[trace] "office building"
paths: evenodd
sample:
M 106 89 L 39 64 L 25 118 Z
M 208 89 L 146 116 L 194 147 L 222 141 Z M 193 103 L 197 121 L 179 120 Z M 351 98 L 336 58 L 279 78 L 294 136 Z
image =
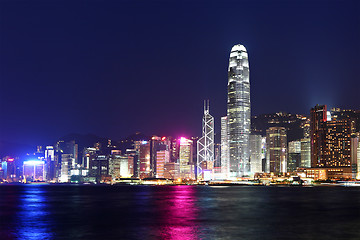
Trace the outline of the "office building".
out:
M 251 134 L 249 140 L 250 138 L 250 159 L 251 173 L 261 173 L 262 171 L 262 136 L 260 135 L 255 135 Z
M 140 144 L 139 155 L 140 162 L 139 165 L 139 178 L 142 179 L 151 177 L 150 164 L 150 142 L 146 141 L 142 141 L 141 146 Z
M 267 172 L 278 174 L 285 173 L 287 170 L 287 142 L 286 129 L 282 127 L 272 127 L 267 130 L 266 142 L 267 150 L 266 149 L 267 155 L 266 159 L 267 163 Z
M 214 118 L 210 115 L 209 110 L 209 103 L 205 101 L 204 106 L 204 113 L 202 123 L 202 136 L 197 142 L 197 179 L 202 180 L 209 180 L 213 179 L 214 155 Z
M 249 140 L 251 115 L 250 110 L 250 93 L 249 70 L 248 55 L 244 45 L 237 44 L 231 50 L 228 71 L 228 93 L 227 110 L 229 142 L 230 166 L 230 177 L 241 177 L 248 174 L 250 170 L 249 157 Z
M 26 182 L 37 181 L 45 181 L 45 161 L 41 160 L 25 160 L 23 164 L 23 178 Z
M 288 151 L 287 168 L 287 172 L 293 172 L 297 170 L 297 168 L 301 166 L 301 141 L 292 141 L 288 143 Z
M 185 179 L 190 179 L 194 180 L 195 178 L 195 171 L 193 161 L 193 141 L 189 139 L 182 137 L 181 137 L 179 141 L 180 141 L 179 157 L 179 162 L 180 178 Z
M 302 139 L 301 140 L 301 158 L 300 167 L 305 168 L 310 168 L 311 166 L 311 142 L 310 138 L 304 138 Z
M 311 148 L 311 167 L 326 167 L 325 160 L 325 156 L 326 148 L 325 144 L 326 140 L 326 133 L 327 111 L 327 105 L 317 105 L 311 109 L 310 114 L 310 126 Z

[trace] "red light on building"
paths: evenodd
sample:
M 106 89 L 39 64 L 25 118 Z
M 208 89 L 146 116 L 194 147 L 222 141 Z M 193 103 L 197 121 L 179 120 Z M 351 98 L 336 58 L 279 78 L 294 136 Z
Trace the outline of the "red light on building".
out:
M 14 160 L 14 158 L 10 158 L 9 157 L 8 162 L 13 162 Z
M 166 137 L 162 137 L 161 139 L 162 141 L 166 140 Z

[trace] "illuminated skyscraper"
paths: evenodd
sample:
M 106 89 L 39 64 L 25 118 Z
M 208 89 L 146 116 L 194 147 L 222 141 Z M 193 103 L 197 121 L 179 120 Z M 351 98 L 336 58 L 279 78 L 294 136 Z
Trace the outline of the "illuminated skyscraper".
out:
M 237 44 L 231 50 L 228 71 L 228 96 L 227 109 L 228 125 L 229 141 L 230 163 L 230 177 L 237 177 L 246 175 L 250 171 L 249 156 L 249 145 L 250 123 L 251 116 L 250 113 L 250 93 L 249 70 L 248 55 L 244 45 Z
M 23 177 L 27 182 L 30 181 L 44 181 L 45 179 L 45 173 L 44 169 L 45 165 L 45 161 L 39 160 L 28 160 L 23 162 Z
M 358 159 L 359 141 L 359 137 L 360 133 L 356 133 L 351 136 L 351 163 L 352 177 L 353 179 L 357 178 L 358 172 Z
M 144 140 L 140 146 L 140 149 L 139 154 L 140 152 L 139 159 L 140 157 L 139 175 L 140 179 L 146 178 L 150 177 L 150 142 L 145 141 Z
M 301 166 L 301 141 L 292 141 L 288 143 L 288 150 L 287 167 L 287 171 L 290 172 L 294 172 L 297 168 Z
M 350 118 L 349 120 L 343 119 L 345 120 L 340 120 L 330 121 L 326 122 L 326 130 L 325 151 L 325 155 L 321 162 L 323 163 L 325 167 L 351 167 L 351 137 L 352 131 Z
M 302 139 L 301 140 L 301 161 L 300 166 L 306 168 L 310 168 L 311 166 L 311 149 L 310 138 L 304 138 Z
M 180 174 L 180 178 L 185 179 L 195 179 L 194 166 L 192 162 L 193 162 L 193 142 L 192 140 L 181 137 L 180 139 L 179 160 Z
M 75 166 L 75 159 L 73 155 L 74 154 L 62 154 L 61 157 L 62 160 L 61 165 L 61 172 L 60 181 L 62 182 L 66 182 L 70 181 L 71 174 L 71 168 L 72 170 Z
M 51 180 L 55 179 L 56 175 L 56 168 L 57 163 L 55 160 L 55 151 L 53 146 L 46 146 L 45 155 L 45 177 L 47 180 Z
M 258 173 L 262 172 L 262 136 L 260 135 L 256 135 L 252 134 L 254 135 L 250 135 L 250 145 L 249 143 L 250 149 L 250 154 L 251 172 L 254 173 Z
M 157 155 L 158 151 L 168 151 L 169 149 L 169 141 L 164 137 L 160 138 L 162 137 L 153 136 L 149 142 L 150 144 L 150 177 L 154 177 L 163 176 L 163 170 L 165 162 L 162 161 L 166 160 L 164 158 L 160 159 L 160 162 L 158 163 Z M 161 172 L 160 174 L 156 171 L 160 170 Z
M 228 125 L 227 116 L 223 116 L 225 117 L 221 117 L 221 172 L 224 178 L 227 179 L 229 176 L 230 165 L 229 164 L 229 144 Z
M 326 140 L 326 133 L 327 111 L 327 105 L 317 105 L 311 109 L 310 116 L 310 126 L 311 148 L 311 167 L 325 167 L 325 156 L 326 148 L 325 144 Z
M 283 127 L 272 127 L 267 130 L 266 142 L 267 150 L 266 149 L 267 156 L 267 172 L 278 174 L 287 172 L 287 140 L 286 129 Z
M 161 150 L 156 152 L 156 178 L 164 178 L 164 168 L 165 164 L 169 162 L 170 160 L 170 151 L 168 150 Z
M 213 175 L 212 171 L 214 166 L 214 118 L 210 115 L 209 110 L 209 103 L 205 103 L 204 108 L 204 112 L 202 124 L 202 136 L 197 142 L 197 179 L 203 179 L 208 180 L 207 177 L 212 179 Z M 210 176 L 204 176 L 209 174 L 210 172 Z

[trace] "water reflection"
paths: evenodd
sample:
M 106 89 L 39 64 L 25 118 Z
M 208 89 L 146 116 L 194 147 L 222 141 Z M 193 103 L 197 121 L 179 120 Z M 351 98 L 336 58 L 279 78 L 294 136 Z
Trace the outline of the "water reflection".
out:
M 164 217 L 164 223 L 159 227 L 160 236 L 164 239 L 173 239 L 177 240 L 198 239 L 198 226 L 197 222 L 198 210 L 195 204 L 196 197 L 195 194 L 195 190 L 196 190 L 194 186 L 175 186 L 163 193 L 166 195 L 165 201 L 159 201 L 162 205 L 161 208 L 166 209 L 166 213 Z
M 51 229 L 51 222 L 49 213 L 47 210 L 47 201 L 45 192 L 42 186 L 31 185 L 29 186 L 25 186 L 19 204 L 20 204 L 16 222 L 18 222 L 16 229 L 16 236 L 20 239 L 30 239 L 28 240 L 37 239 L 53 239 L 53 235 Z

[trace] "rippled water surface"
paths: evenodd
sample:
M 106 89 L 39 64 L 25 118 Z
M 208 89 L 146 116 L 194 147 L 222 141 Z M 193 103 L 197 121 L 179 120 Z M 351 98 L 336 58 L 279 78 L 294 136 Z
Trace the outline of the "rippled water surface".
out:
M 219 188 L 203 186 L 107 186 L 67 185 L 0 185 L 0 239 L 163 239 L 304 239 L 360 239 L 360 188 L 330 187 L 235 187 Z

